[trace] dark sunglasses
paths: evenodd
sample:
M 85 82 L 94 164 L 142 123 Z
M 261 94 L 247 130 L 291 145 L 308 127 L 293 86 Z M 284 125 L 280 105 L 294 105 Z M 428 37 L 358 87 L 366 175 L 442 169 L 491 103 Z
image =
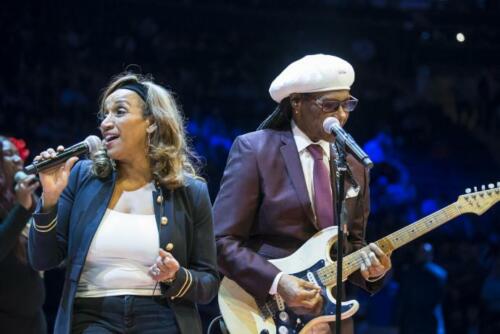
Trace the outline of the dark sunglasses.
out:
M 355 108 L 357 105 L 359 100 L 356 98 L 352 96 L 350 96 L 350 98 L 346 100 L 342 101 L 325 99 L 323 98 L 317 98 L 312 100 L 318 105 L 318 106 L 322 108 L 322 111 L 326 113 L 337 112 L 340 106 L 342 106 L 342 109 L 347 112 L 352 112 Z

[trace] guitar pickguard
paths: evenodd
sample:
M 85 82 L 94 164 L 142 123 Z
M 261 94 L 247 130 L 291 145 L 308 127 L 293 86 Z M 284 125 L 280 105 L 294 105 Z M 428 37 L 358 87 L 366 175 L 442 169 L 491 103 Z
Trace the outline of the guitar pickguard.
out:
M 274 311 L 272 315 L 274 321 L 276 325 L 276 333 L 283 334 L 299 334 L 309 322 L 317 317 L 306 315 L 297 315 L 289 308 L 285 306 L 283 310 L 281 303 L 274 301 L 275 305 L 271 307 Z M 306 270 L 300 272 L 289 274 L 302 279 L 304 279 L 321 287 L 321 295 L 323 299 L 323 306 L 321 314 L 323 316 L 335 316 L 336 306 L 336 301 L 331 294 L 327 292 L 328 287 L 324 286 L 317 275 L 317 271 L 325 266 L 325 260 L 320 260 Z M 341 307 L 341 313 L 344 314 L 349 313 L 355 305 L 350 303 L 342 304 Z

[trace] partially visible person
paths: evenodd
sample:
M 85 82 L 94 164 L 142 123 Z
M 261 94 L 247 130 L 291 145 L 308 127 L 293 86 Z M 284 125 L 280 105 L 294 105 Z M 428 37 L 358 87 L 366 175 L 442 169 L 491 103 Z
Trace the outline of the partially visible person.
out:
M 445 294 L 447 275 L 446 270 L 433 261 L 433 249 L 432 245 L 427 243 L 420 245 L 414 259 L 414 262 L 405 268 L 402 273 L 400 279 L 400 286 L 397 305 L 397 321 L 400 334 L 445 334 L 445 329 L 443 311 L 443 302 Z
M 23 167 L 23 161 L 29 153 L 25 147 L 24 141 L 0 136 L 0 252 L 0 334 L 33 334 L 46 333 L 46 324 L 42 307 L 45 297 L 44 285 L 40 273 L 32 269 L 27 260 L 27 224 L 33 210 L 35 201 L 34 191 L 39 187 L 39 183 L 34 176 L 28 176 L 16 183 L 14 179 L 16 172 L 21 171 Z
M 399 334 L 396 322 L 396 300 L 399 289 L 399 285 L 393 278 L 393 271 L 390 271 L 386 274 L 384 287 L 374 295 L 368 295 L 357 289 L 359 293 L 357 293 L 355 298 L 360 304 L 360 309 L 356 315 L 358 319 L 364 319 L 356 324 L 356 334 Z
M 217 292 L 218 284 L 211 206 L 206 183 L 198 177 L 185 134 L 182 115 L 171 93 L 147 78 L 132 74 L 125 74 L 114 78 L 104 91 L 99 114 L 104 146 L 91 159 L 76 163 L 78 158 L 72 158 L 55 168 L 40 173 L 43 192 L 34 216 L 34 222 L 30 231 L 29 250 L 30 261 L 35 268 L 42 270 L 53 268 L 65 259 L 67 268 L 63 292 L 54 331 L 59 334 L 70 333 L 202 333 L 201 324 L 196 304 L 210 302 Z M 34 158 L 36 162 L 49 159 L 57 154 L 51 147 Z

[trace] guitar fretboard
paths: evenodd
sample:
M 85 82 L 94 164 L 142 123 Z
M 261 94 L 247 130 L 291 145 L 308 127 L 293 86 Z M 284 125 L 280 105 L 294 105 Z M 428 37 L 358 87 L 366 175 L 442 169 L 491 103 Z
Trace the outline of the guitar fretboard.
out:
M 400 247 L 418 238 L 445 223 L 462 214 L 455 202 L 442 209 L 411 224 L 375 242 L 383 251 L 387 254 Z M 343 282 L 349 275 L 361 268 L 362 259 L 358 252 L 364 251 L 368 254 L 370 250 L 368 246 L 359 250 L 344 257 L 343 262 Z M 336 282 L 337 263 L 333 263 L 318 270 L 317 274 L 324 285 L 330 286 Z

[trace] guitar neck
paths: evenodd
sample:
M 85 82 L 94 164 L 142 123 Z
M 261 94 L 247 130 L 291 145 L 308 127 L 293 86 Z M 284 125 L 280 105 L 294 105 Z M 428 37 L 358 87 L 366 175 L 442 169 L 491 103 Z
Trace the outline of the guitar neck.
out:
M 458 216 L 462 214 L 455 202 L 440 210 L 417 221 L 375 242 L 387 255 L 394 250 L 418 238 L 440 226 Z M 344 257 L 343 262 L 343 280 L 346 280 L 348 276 L 360 268 L 362 261 L 359 252 L 364 251 L 369 252 L 369 247 L 367 246 Z M 318 274 L 322 282 L 326 285 L 330 285 L 336 282 L 336 269 L 337 264 L 333 263 L 318 270 Z
M 416 222 L 401 229 L 377 241 L 376 243 L 386 254 L 424 235 L 454 218 L 462 214 L 457 207 L 456 203 L 453 203 L 442 209 L 417 221 Z

